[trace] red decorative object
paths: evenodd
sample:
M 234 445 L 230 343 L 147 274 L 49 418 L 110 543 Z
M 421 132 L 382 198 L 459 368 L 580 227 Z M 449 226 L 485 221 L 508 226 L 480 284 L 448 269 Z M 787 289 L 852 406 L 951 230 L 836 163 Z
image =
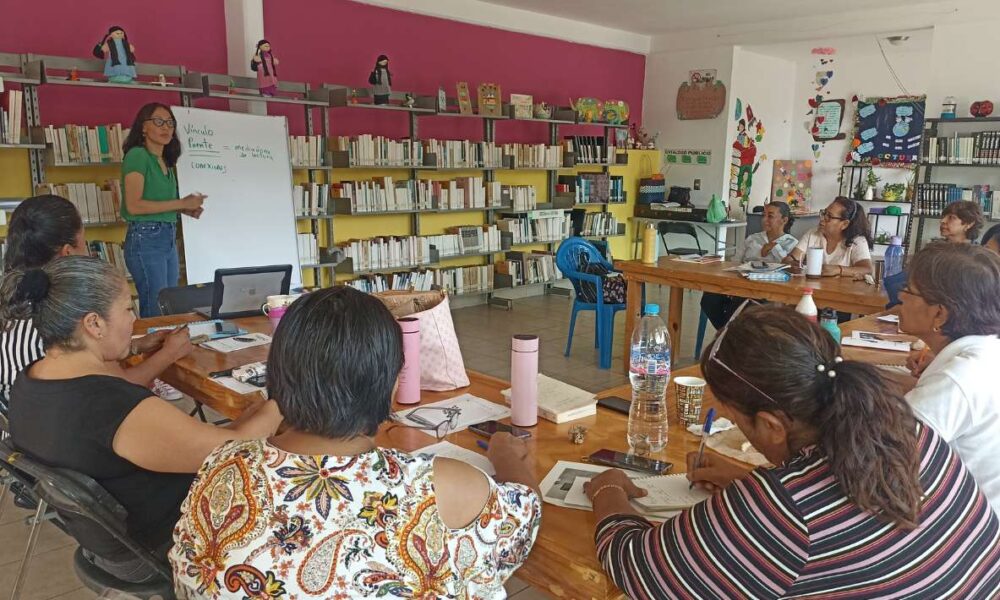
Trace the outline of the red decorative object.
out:
M 992 102 L 988 100 L 979 101 L 973 102 L 970 107 L 970 112 L 972 116 L 982 118 L 990 116 L 993 112 L 994 107 Z

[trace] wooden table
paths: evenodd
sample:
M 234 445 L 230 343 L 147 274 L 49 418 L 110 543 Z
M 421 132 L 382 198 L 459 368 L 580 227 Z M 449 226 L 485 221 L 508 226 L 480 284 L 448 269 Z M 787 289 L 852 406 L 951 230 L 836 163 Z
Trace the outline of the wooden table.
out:
M 735 272 L 723 270 L 737 263 L 723 262 L 704 265 L 674 260 L 669 257 L 661 257 L 656 265 L 647 265 L 635 260 L 615 262 L 615 268 L 621 271 L 628 282 L 623 361 L 623 371 L 628 372 L 631 335 L 641 310 L 642 291 L 645 283 L 671 286 L 667 322 L 672 338 L 672 355 L 675 359 L 679 355 L 682 325 L 683 293 L 685 289 L 698 290 L 748 298 L 757 298 L 794 305 L 800 300 L 803 288 L 812 288 L 815 302 L 819 308 L 829 307 L 840 311 L 864 315 L 883 310 L 888 300 L 883 289 L 844 277 L 813 279 L 794 277 L 789 282 L 769 282 L 751 281 Z
M 596 525 L 593 513 L 546 504 L 537 540 L 526 562 L 516 573 L 517 577 L 553 597 L 578 600 L 624 598 L 623 594 L 609 582 L 597 560 L 593 536 Z M 558 425 L 541 419 L 532 430 L 531 448 L 536 459 L 535 476 L 539 481 L 560 460 L 580 462 L 582 458 L 603 447 L 627 452 L 627 416 L 599 407 L 597 415 Z M 225 354 L 199 348 L 164 373 L 162 379 L 229 417 L 236 417 L 249 400 L 208 379 L 208 373 L 266 359 L 267 350 L 266 346 Z M 697 450 L 699 438 L 687 432 L 677 423 L 673 384 L 668 387 L 669 427 L 667 448 L 652 457 L 674 463 L 673 472 L 686 472 L 686 454 Z M 468 393 L 499 403 L 503 402 L 501 391 L 509 386 L 508 382 L 470 371 L 471 386 L 448 392 L 422 392 L 421 404 Z M 382 426 L 377 438 L 377 444 L 412 451 L 434 443 L 433 437 L 417 429 Z M 844 357 L 883 364 L 906 360 L 902 353 L 844 348 Z M 871 316 L 842 325 L 845 336 L 856 329 L 894 334 L 896 326 L 878 322 Z M 136 332 L 145 332 L 147 327 L 196 320 L 195 315 L 145 320 L 136 326 Z M 475 451 L 478 437 L 467 431 L 448 435 L 448 441 Z M 236 321 L 247 330 L 270 333 L 269 323 L 263 316 Z M 569 428 L 580 424 L 588 428 L 585 444 L 575 445 L 568 441 Z M 598 397 L 617 396 L 631 398 L 631 388 L 627 384 L 599 393 Z M 707 389 L 705 407 L 715 406 L 724 417 L 727 412 Z M 673 372 L 675 376 L 701 376 L 699 367 L 693 366 Z

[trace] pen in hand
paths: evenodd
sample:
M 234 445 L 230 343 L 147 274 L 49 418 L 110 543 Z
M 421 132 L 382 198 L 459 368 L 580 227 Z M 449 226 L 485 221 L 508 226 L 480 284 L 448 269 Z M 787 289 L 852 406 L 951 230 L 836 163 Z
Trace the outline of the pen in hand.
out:
M 711 431 L 711 429 L 715 414 L 715 408 L 710 408 L 706 416 L 702 432 L 702 438 L 699 446 L 698 455 L 694 466 L 697 468 L 701 467 L 706 443 Z M 689 486 L 689 490 L 693 488 L 694 484 L 692 480 Z
M 489 450 L 489 446 L 485 441 L 481 440 L 476 440 L 477 446 L 484 450 Z

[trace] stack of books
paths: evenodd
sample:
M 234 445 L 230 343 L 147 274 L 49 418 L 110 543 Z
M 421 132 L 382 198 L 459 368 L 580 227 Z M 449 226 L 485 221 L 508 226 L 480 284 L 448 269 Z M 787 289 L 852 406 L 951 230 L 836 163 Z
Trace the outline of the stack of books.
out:
M 344 283 L 366 293 L 374 293 L 392 290 L 397 291 L 429 291 L 433 289 L 441 289 L 453 295 L 490 292 L 493 288 L 493 268 L 489 264 L 455 268 L 419 270 L 389 274 L 371 274 Z
M 478 265 L 446 269 L 439 269 L 434 271 L 434 285 L 455 295 L 490 292 L 493 288 L 494 282 L 493 276 L 494 272 L 492 265 Z
M 990 165 L 1000 165 L 1000 131 L 989 131 L 976 133 L 939 137 L 927 139 L 927 155 L 924 160 L 931 164 Z
M 325 149 L 326 145 L 324 137 L 319 135 L 311 135 L 307 136 L 289 136 L 289 147 L 291 162 L 293 166 L 307 166 L 314 167 L 323 166 L 324 158 L 326 153 Z
M 310 233 L 297 233 L 297 239 L 299 259 L 301 264 L 316 264 L 320 262 L 320 256 L 318 243 L 316 234 Z
M 345 284 L 367 293 L 375 293 L 387 291 L 428 291 L 432 289 L 434 276 L 431 270 L 420 270 L 400 273 L 367 275 L 360 278 L 345 282 Z
M 556 169 L 563 167 L 563 147 L 558 145 L 532 144 L 517 144 L 504 144 L 502 148 L 504 156 L 513 157 L 512 168 L 533 168 Z
M 460 210 L 501 206 L 493 203 L 501 201 L 500 184 L 496 182 L 485 182 L 482 177 L 461 177 L 446 181 L 412 180 L 395 181 L 390 177 L 380 177 L 367 181 L 332 183 L 333 197 L 350 199 L 351 213 L 373 213 L 393 211 L 429 210 Z
M 123 198 L 119 179 L 107 179 L 102 187 L 94 183 L 71 183 L 59 184 L 47 183 L 36 186 L 36 194 L 53 194 L 68 199 L 78 210 L 84 223 L 112 223 L 120 221 L 120 209 Z
M 343 136 L 338 136 L 331 138 L 330 149 L 334 151 L 343 151 L 348 153 L 350 166 L 367 167 L 408 167 L 421 166 L 423 161 L 421 144 L 408 139 L 395 140 L 382 136 L 374 136 L 370 134 L 364 134 L 355 137 Z
M 51 147 L 54 166 L 69 164 L 119 162 L 123 161 L 123 144 L 129 133 L 130 129 L 118 124 L 112 124 L 93 127 L 69 124 L 61 127 L 47 126 L 44 130 L 45 143 Z
M 506 253 L 505 259 L 496 263 L 496 272 L 509 277 L 509 286 L 514 287 L 539 283 L 548 283 L 562 279 L 562 275 L 555 263 L 555 258 L 551 253 L 540 251 L 525 252 L 511 251 Z
M 960 201 L 970 201 L 978 203 L 984 214 L 996 218 L 1000 218 L 1000 195 L 988 185 L 960 186 L 955 184 L 939 183 L 917 183 L 914 210 L 917 215 L 930 216 L 939 216 L 947 205 Z
M 296 216 L 313 216 L 329 214 L 330 184 L 312 183 L 308 185 L 297 185 L 293 187 L 293 205 Z
M 13 89 L 6 92 L 4 100 L 0 104 L 0 144 L 18 144 L 22 143 L 22 129 L 21 124 L 23 120 L 23 91 Z
M 418 236 L 383 236 L 374 238 L 361 240 L 352 240 L 345 244 L 340 245 L 345 257 L 352 259 L 354 272 L 403 267 L 417 267 L 431 263 L 431 246 L 429 238 Z
M 466 226 L 450 227 L 446 229 L 447 235 L 432 236 L 432 245 L 437 246 L 441 259 L 450 256 L 496 252 L 501 251 L 501 240 L 500 231 L 496 225 L 483 225 L 479 226 Z M 439 243 L 434 240 L 441 240 Z
M 575 155 L 575 163 L 580 164 L 609 164 L 614 154 L 614 146 L 610 144 L 611 139 L 607 140 L 602 136 L 565 136 L 563 144 L 564 151 Z
M 123 248 L 122 244 L 108 241 L 90 241 L 88 245 L 91 256 L 98 258 L 109 263 L 128 279 L 130 278 L 126 265 Z
M 434 166 L 441 168 L 481 168 L 489 162 L 496 153 L 495 145 L 491 143 L 479 142 L 474 142 L 467 140 L 445 140 L 429 139 L 421 142 L 423 155 L 434 154 L 436 158 Z
M 514 211 L 537 210 L 537 193 L 535 187 L 530 185 L 500 185 L 492 181 L 493 185 L 487 189 L 487 202 L 490 207 L 504 207 Z

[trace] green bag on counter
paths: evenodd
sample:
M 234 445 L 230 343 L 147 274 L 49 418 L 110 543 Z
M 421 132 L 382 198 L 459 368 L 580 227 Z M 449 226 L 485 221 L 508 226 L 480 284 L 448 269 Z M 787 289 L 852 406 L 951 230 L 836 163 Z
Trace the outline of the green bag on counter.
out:
M 724 203 L 714 194 L 713 194 L 707 210 L 706 220 L 710 223 L 719 223 L 726 219 L 727 213 Z

